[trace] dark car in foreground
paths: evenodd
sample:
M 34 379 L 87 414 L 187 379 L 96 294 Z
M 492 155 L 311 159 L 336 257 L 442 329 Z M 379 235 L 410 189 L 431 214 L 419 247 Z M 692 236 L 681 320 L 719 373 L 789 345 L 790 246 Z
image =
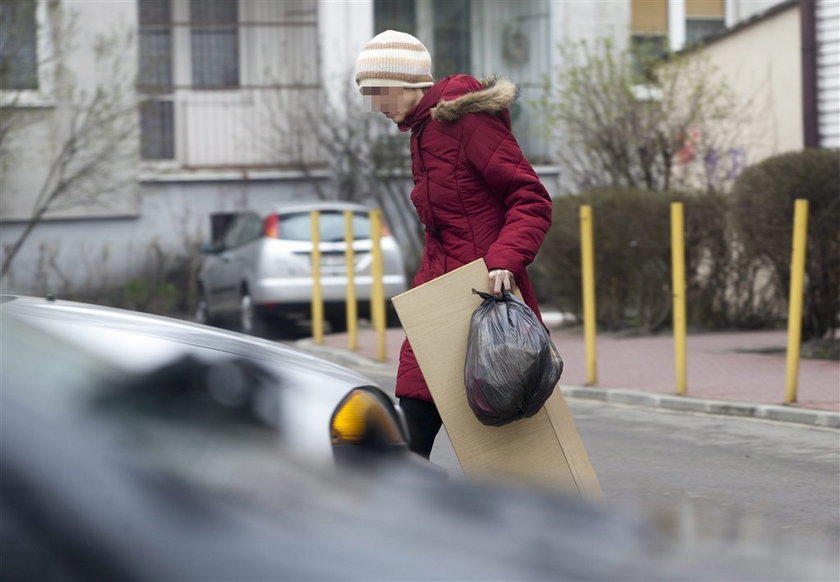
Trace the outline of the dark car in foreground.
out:
M 40 316 L 12 317 L 5 310 L 16 298 L 1 305 L 0 368 L 0 578 L 7 581 L 130 580 L 168 581 L 341 580 L 732 580 L 815 579 L 802 570 L 786 570 L 765 555 L 746 556 L 725 545 L 677 547 L 642 519 L 626 517 L 608 507 L 527 490 L 436 478 L 396 455 L 380 454 L 389 448 L 388 437 L 372 429 L 357 443 L 366 464 L 328 464 L 301 457 L 299 447 L 286 441 L 295 428 L 281 426 L 291 399 L 266 396 L 295 389 L 290 382 L 279 382 L 265 361 L 244 358 L 233 349 L 226 354 L 190 353 L 153 363 L 155 344 L 80 345 L 67 335 L 35 321 L 53 312 L 35 311 Z M 135 369 L 113 363 L 113 352 L 123 350 L 137 362 Z M 369 413 L 359 409 L 362 420 L 374 422 Z M 103 339 L 115 339 L 102 326 Z M 347 417 L 347 427 L 362 426 Z
M 86 353 L 92 353 L 115 368 L 137 377 L 165 370 L 171 372 L 167 382 L 174 385 L 179 374 L 184 377 L 198 375 L 191 369 L 199 360 L 205 368 L 207 396 L 234 407 L 249 407 L 268 425 L 281 432 L 288 447 L 313 460 L 331 462 L 335 457 L 352 459 L 360 443 L 379 439 L 382 451 L 413 461 L 421 459 L 408 450 L 405 424 L 399 406 L 369 379 L 348 369 L 279 344 L 228 331 L 174 319 L 78 302 L 8 295 L 0 297 L 0 313 L 3 323 L 16 320 L 66 340 L 68 344 Z

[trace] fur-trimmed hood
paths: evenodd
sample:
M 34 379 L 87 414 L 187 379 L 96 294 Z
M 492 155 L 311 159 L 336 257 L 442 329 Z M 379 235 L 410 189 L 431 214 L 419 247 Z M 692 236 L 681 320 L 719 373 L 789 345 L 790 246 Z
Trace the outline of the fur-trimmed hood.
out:
M 468 75 L 454 75 L 437 82 L 424 96 L 413 112 L 398 126 L 400 130 L 407 131 L 420 125 L 428 119 L 443 123 L 455 122 L 472 113 L 484 113 L 498 116 L 509 129 L 510 125 L 508 106 L 517 98 L 517 88 L 512 82 L 500 77 L 491 77 L 480 80 Z
M 431 110 L 431 118 L 439 122 L 453 122 L 470 113 L 482 113 L 497 114 L 509 107 L 517 97 L 517 88 L 510 80 L 495 76 L 479 80 L 482 88 L 478 90 L 472 91 L 450 100 L 446 100 L 445 96 Z

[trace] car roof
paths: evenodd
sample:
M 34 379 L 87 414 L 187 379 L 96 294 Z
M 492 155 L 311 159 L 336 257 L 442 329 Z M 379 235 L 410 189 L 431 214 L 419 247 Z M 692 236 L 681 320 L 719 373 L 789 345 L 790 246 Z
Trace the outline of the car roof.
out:
M 274 209 L 275 213 L 282 213 L 305 212 L 317 210 L 322 211 L 342 211 L 347 210 L 368 212 L 372 207 L 357 203 L 341 201 L 309 201 L 311 202 L 289 203 L 276 205 Z

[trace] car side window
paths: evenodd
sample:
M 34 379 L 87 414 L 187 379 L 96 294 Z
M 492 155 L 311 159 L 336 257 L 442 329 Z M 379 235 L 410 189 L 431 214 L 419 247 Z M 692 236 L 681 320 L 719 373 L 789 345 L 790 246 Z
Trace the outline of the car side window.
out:
M 234 248 L 255 240 L 260 237 L 262 228 L 262 222 L 256 214 L 249 213 L 237 217 L 225 235 L 223 240 L 225 248 Z
M 258 239 L 262 236 L 262 220 L 256 215 L 248 215 L 244 221 L 240 234 L 239 245 L 246 244 Z
M 229 227 L 223 238 L 223 244 L 224 248 L 232 248 L 236 246 L 240 231 L 245 217 L 243 216 L 238 216 Z

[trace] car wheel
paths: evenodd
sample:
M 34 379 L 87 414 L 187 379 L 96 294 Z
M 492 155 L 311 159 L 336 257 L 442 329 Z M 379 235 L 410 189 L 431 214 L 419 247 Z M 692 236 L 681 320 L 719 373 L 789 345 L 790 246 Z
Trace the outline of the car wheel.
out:
M 401 327 L 401 323 L 395 308 L 390 301 L 386 309 L 386 327 L 390 328 L 394 328 Z
M 329 314 L 328 319 L 330 326 L 330 331 L 333 333 L 342 333 L 347 331 L 348 325 L 346 314 L 346 312 L 341 312 L 335 311 Z
M 265 334 L 265 323 L 258 311 L 258 309 L 247 289 L 243 289 L 240 304 L 240 331 L 250 335 L 261 336 Z
M 197 323 L 208 325 L 212 324 L 209 312 L 209 307 L 205 291 L 202 287 L 199 287 L 198 292 L 198 296 L 195 314 L 194 318 Z

